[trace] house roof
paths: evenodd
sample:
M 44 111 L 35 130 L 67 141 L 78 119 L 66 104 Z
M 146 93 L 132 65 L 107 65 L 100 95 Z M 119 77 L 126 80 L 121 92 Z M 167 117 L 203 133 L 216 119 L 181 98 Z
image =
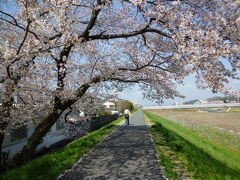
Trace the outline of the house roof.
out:
M 108 106 L 109 105 L 115 105 L 115 103 L 111 102 L 106 102 L 102 105 Z

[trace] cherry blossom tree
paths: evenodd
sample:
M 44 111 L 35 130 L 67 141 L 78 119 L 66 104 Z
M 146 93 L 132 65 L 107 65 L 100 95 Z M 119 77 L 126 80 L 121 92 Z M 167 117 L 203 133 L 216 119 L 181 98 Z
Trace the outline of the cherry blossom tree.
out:
M 6 127 L 31 121 L 35 118 L 38 111 L 46 112 L 44 118 L 37 123 L 35 131 L 22 151 L 15 156 L 12 166 L 20 165 L 28 160 L 44 136 L 65 110 L 72 107 L 82 99 L 86 92 L 100 96 L 108 94 L 109 90 L 117 92 L 137 83 L 147 99 L 154 100 L 160 103 L 165 99 L 177 97 L 183 97 L 176 89 L 177 85 L 187 76 L 193 73 L 196 77 L 196 83 L 198 87 L 211 89 L 215 92 L 232 93 L 239 93 L 226 86 L 230 79 L 239 79 L 240 60 L 239 53 L 240 31 L 239 2 L 234 0 L 140 0 L 42 0 L 18 0 L 19 12 L 13 14 L 0 10 L 0 53 L 1 63 L 0 82 L 4 90 L 4 102 L 2 108 L 0 127 L 2 139 Z M 22 106 L 13 106 L 13 98 L 16 94 L 21 100 Z

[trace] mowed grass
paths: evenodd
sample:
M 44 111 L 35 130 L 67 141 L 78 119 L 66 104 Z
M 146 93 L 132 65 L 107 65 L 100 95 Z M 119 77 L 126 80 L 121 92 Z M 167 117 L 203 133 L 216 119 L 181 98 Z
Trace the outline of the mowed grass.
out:
M 217 179 L 233 179 L 240 180 L 240 151 L 234 151 L 226 147 L 221 146 L 203 137 L 198 135 L 198 133 L 194 131 L 182 126 L 175 122 L 168 120 L 157 115 L 149 112 L 145 112 L 146 116 L 154 123 L 150 129 L 153 137 L 154 142 L 157 147 L 159 153 L 160 159 L 165 167 L 165 172 L 167 171 L 166 175 L 173 179 Z M 179 172 L 178 168 L 179 166 L 185 169 L 181 175 L 179 175 L 180 170 Z M 187 168 L 188 173 L 184 172 Z
M 240 113 L 233 113 L 229 112 L 225 113 L 203 112 L 180 112 L 172 111 L 168 112 L 164 111 L 151 111 L 167 119 L 175 122 L 182 125 L 183 126 L 195 131 L 200 135 L 223 146 L 226 146 L 234 150 L 240 150 Z
M 64 148 L 56 152 L 49 154 L 45 155 L 19 167 L 7 172 L 3 175 L 0 175 L 0 180 L 54 180 L 62 173 L 66 170 L 70 169 L 82 156 L 88 152 L 94 147 L 102 140 L 114 130 L 119 126 L 119 124 L 123 122 L 124 118 L 122 117 L 117 120 L 107 125 L 102 128 L 87 135 L 70 143 Z

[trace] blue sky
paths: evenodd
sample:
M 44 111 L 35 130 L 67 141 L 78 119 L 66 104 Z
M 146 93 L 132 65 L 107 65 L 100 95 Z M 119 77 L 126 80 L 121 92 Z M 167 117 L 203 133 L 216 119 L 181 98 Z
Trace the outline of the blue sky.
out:
M 208 90 L 209 89 L 201 90 L 203 89 L 198 89 L 195 84 L 194 77 L 192 76 L 190 76 L 184 79 L 184 85 L 179 86 L 178 89 L 184 96 L 187 96 L 184 99 L 180 98 L 171 99 L 167 100 L 167 98 L 162 105 L 173 105 L 175 101 L 176 102 L 183 102 L 196 99 L 200 99 L 202 100 L 215 96 L 224 96 L 223 94 L 219 93 L 217 93 L 213 94 L 212 91 Z M 154 102 L 148 101 L 147 99 L 143 99 L 142 92 L 139 91 L 137 87 L 137 86 L 134 87 L 130 89 L 127 89 L 119 95 L 119 97 L 125 99 L 129 100 L 133 102 L 142 104 L 144 106 L 157 105 L 159 105 Z M 240 91 L 240 81 L 236 80 L 231 80 L 229 84 L 231 86 L 236 90 Z
M 196 87 L 194 75 L 189 75 L 191 76 L 186 77 L 183 82 L 184 85 L 180 85 L 177 89 L 179 92 L 185 96 L 185 98 L 165 99 L 163 104 L 161 105 L 172 105 L 176 102 L 184 102 L 196 99 L 203 100 L 204 100 L 211 97 L 218 96 L 224 96 L 224 94 L 220 93 L 215 93 L 213 94 L 211 90 L 207 89 L 200 89 Z M 141 104 L 144 106 L 158 105 L 160 105 L 143 98 L 142 94 L 143 93 L 138 90 L 137 86 L 134 87 L 130 89 L 127 89 L 120 94 L 119 95 L 120 98 L 132 101 L 133 102 Z M 228 86 L 231 86 L 234 90 L 239 91 L 240 91 L 240 80 L 237 80 L 229 79 L 229 83 Z M 227 69 L 232 70 L 232 68 L 230 64 L 227 59 L 220 57 L 221 62 L 222 62 Z M 240 72 L 238 70 L 238 76 L 240 76 Z

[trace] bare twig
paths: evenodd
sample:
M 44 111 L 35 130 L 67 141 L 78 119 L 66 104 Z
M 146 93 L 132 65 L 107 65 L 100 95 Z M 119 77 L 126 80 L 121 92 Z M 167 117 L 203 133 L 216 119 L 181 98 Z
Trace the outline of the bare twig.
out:
M 24 44 L 27 38 L 28 33 L 29 31 L 29 27 L 31 23 L 30 19 L 29 21 L 28 19 L 28 24 L 27 25 L 25 34 L 23 39 L 20 45 L 16 54 L 17 55 L 19 55 L 20 52 L 22 47 L 23 47 Z

